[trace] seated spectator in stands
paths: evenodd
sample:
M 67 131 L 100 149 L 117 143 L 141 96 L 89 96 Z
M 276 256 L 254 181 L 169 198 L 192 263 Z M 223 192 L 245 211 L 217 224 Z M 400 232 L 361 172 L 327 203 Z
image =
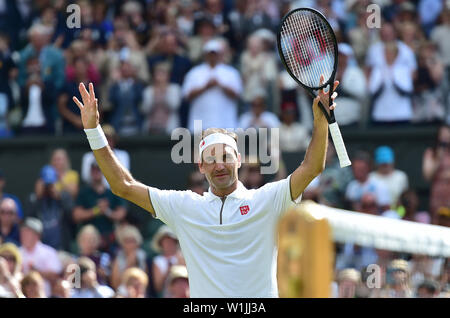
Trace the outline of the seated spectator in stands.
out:
M 187 42 L 187 46 L 188 56 L 194 65 L 200 63 L 203 55 L 202 51 L 205 44 L 212 39 L 217 36 L 216 28 L 214 24 L 210 19 L 206 18 L 200 18 L 195 22 L 194 31 L 194 35 L 188 38 Z
M 408 189 L 401 194 L 399 200 L 397 208 L 397 212 L 400 217 L 405 220 L 410 221 L 418 222 L 428 224 L 432 221 L 430 215 L 427 211 L 418 211 L 419 205 L 419 198 L 416 192 L 412 189 Z
M 74 80 L 66 80 L 57 101 L 58 110 L 63 122 L 62 130 L 63 134 L 73 134 L 82 132 L 83 127 L 79 107 L 72 101 L 72 96 L 76 96 L 77 98 L 81 98 L 78 88 L 81 82 L 87 86 L 89 84 L 88 69 L 88 60 L 83 56 L 75 59 L 73 63 L 74 65 Z
M 89 258 L 85 257 L 81 257 L 78 259 L 78 263 L 80 270 L 81 280 L 81 284 L 80 288 L 75 288 L 73 293 L 72 298 L 110 298 L 114 297 L 114 292 L 109 286 L 100 284 L 97 279 L 96 268 L 95 263 Z
M 79 232 L 77 236 L 78 254 L 83 257 L 87 257 L 93 261 L 96 267 L 98 281 L 102 284 L 108 284 L 111 271 L 111 258 L 109 254 L 98 250 L 101 242 L 101 237 L 99 232 L 93 225 L 89 224 L 82 227 Z
M 384 21 L 380 34 L 382 41 L 372 45 L 369 49 L 366 60 L 366 65 L 370 69 L 369 82 L 369 89 L 372 99 L 372 109 L 371 118 L 373 122 L 378 123 L 409 122 L 413 118 L 412 109 L 411 94 L 413 91 L 413 81 L 414 73 L 417 68 L 417 63 L 413 51 L 402 42 L 396 40 L 396 35 L 392 24 Z
M 311 137 L 308 131 L 302 124 L 297 121 L 297 108 L 294 102 L 286 102 L 281 105 L 281 122 L 279 135 L 280 141 L 280 150 L 283 152 L 299 152 L 306 151 L 310 141 Z
M 20 220 L 22 219 L 24 215 L 21 202 L 18 198 L 18 197 L 12 194 L 4 192 L 4 190 L 6 186 L 6 177 L 3 171 L 0 168 L 0 200 L 7 198 L 10 198 L 14 200 L 16 204 L 17 210 L 17 216 Z
M 338 293 L 337 298 L 356 298 L 356 293 L 358 286 L 361 282 L 361 274 L 358 270 L 351 268 L 347 268 L 342 270 L 338 273 L 337 279 L 338 285 Z
M 447 194 L 450 193 L 450 125 L 443 125 L 438 130 L 436 141 L 434 146 L 426 149 L 423 156 L 422 167 L 422 172 L 425 179 L 431 183 L 430 198 L 430 212 L 432 220 L 432 224 L 439 224 L 445 226 L 450 226 L 450 196 Z
M 430 40 L 436 45 L 439 57 L 442 61 L 445 67 L 450 67 L 450 43 L 447 41 L 443 41 L 442 39 L 446 38 L 450 31 L 450 6 L 447 5 L 442 11 L 440 16 L 440 20 L 438 24 L 433 28 L 430 34 Z
M 72 298 L 72 290 L 71 285 L 67 280 L 60 278 L 58 278 L 54 284 L 52 286 L 52 292 L 50 298 Z
M 240 67 L 243 83 L 243 100 L 248 103 L 252 103 L 256 95 L 262 90 L 265 92 L 272 92 L 272 86 L 275 82 L 278 75 L 278 71 L 275 57 L 273 53 L 264 51 L 264 43 L 262 38 L 256 34 L 253 34 L 248 37 L 246 50 L 240 55 Z
M 442 85 L 445 73 L 444 65 L 442 63 L 437 54 L 436 47 L 433 43 L 424 41 L 419 48 L 418 55 L 418 66 L 417 75 L 414 80 L 414 94 L 413 98 L 414 114 L 414 121 L 417 122 L 443 121 L 445 118 L 445 106 L 444 95 L 442 91 L 443 86 Z
M 169 71 L 170 77 L 170 82 L 181 85 L 185 76 L 191 67 L 192 66 L 190 60 L 182 55 L 180 49 L 179 41 L 175 32 L 170 30 L 162 30 L 162 32 L 157 40 L 155 44 L 156 48 L 156 53 L 149 56 L 147 62 L 148 62 L 149 70 L 152 74 L 154 71 L 154 67 L 159 63 L 163 62 L 170 63 L 171 67 Z
M 188 180 L 187 188 L 192 191 L 202 196 L 204 192 L 208 191 L 208 183 L 205 177 L 206 176 L 197 170 L 195 171 L 194 171 L 189 175 Z
M 124 200 L 112 193 L 103 183 L 102 179 L 103 174 L 95 161 L 91 166 L 91 181 L 88 185 L 81 189 L 72 212 L 73 221 L 80 227 L 87 224 L 91 224 L 95 226 L 100 233 L 102 238 L 100 246 L 100 250 L 106 252 L 110 252 L 115 241 L 114 232 L 114 227 L 125 220 L 127 212 Z
M 21 103 L 23 118 L 21 125 L 21 133 L 33 135 L 36 134 L 47 134 L 53 131 L 53 113 L 52 115 L 55 92 L 55 88 L 52 82 L 44 82 L 41 69 L 42 67 L 41 62 L 35 57 L 31 57 L 27 60 L 26 67 L 26 75 L 25 82 L 21 90 Z
M 173 265 L 170 269 L 169 275 L 167 279 L 168 283 L 168 298 L 190 298 L 188 275 L 187 271 L 186 266 L 182 265 Z
M 45 282 L 41 274 L 37 271 L 31 271 L 25 275 L 21 282 L 21 290 L 23 294 L 26 298 L 48 298 L 45 288 Z
M 377 203 L 382 212 L 389 209 L 391 201 L 388 188 L 382 183 L 374 179 L 369 178 L 369 174 L 371 165 L 371 158 L 369 154 L 365 152 L 358 152 L 352 159 L 352 168 L 354 179 L 348 183 L 345 194 L 346 200 L 350 202 L 352 210 L 361 211 L 361 198 L 366 193 L 371 193 L 375 195 Z
M 386 285 L 380 292 L 380 297 L 385 298 L 411 298 L 414 296 L 412 290 L 410 286 L 410 271 L 409 264 L 406 260 L 400 259 L 394 259 L 390 264 L 388 268 L 386 280 Z
M 416 293 L 416 297 L 419 298 L 438 298 L 438 297 L 440 293 L 440 288 L 439 283 L 434 280 L 424 280 L 417 288 Z
M 159 63 L 154 66 L 153 77 L 153 83 L 145 88 L 143 92 L 143 100 L 141 110 L 145 117 L 143 125 L 143 134 L 155 133 L 164 133 L 170 135 L 174 129 L 180 126 L 180 122 L 178 114 L 178 109 L 181 103 L 181 87 L 177 84 L 169 83 L 169 76 L 170 64 L 163 62 L 165 63 Z
M 125 298 L 146 298 L 146 290 L 148 283 L 148 277 L 145 271 L 139 268 L 133 267 L 127 269 L 123 274 L 121 280 L 121 284 L 116 294 L 116 297 Z
M 402 171 L 395 168 L 394 164 L 395 160 L 394 152 L 390 147 L 386 146 L 379 146 L 375 151 L 375 158 L 376 170 L 371 172 L 368 177 L 384 184 L 387 188 L 389 192 L 390 198 L 390 204 L 391 208 L 395 208 L 395 206 L 399 198 L 401 193 L 408 189 L 409 184 L 408 177 L 405 172 Z
M 20 250 L 22 258 L 23 272 L 25 274 L 33 273 L 35 270 L 45 281 L 45 293 L 48 297 L 51 292 L 51 285 L 58 278 L 62 271 L 62 266 L 56 250 L 50 246 L 43 244 L 40 240 L 43 230 L 43 225 L 41 221 L 35 218 L 30 217 L 25 219 L 20 231 L 21 245 Z M 33 278 L 37 274 L 33 274 L 29 277 Z M 24 291 L 25 296 L 27 296 Z
M 19 224 L 19 219 L 17 215 L 17 206 L 14 200 L 10 198 L 5 198 L 0 200 L 0 244 L 9 242 L 14 244 L 18 247 L 20 245 Z
M 40 64 L 40 72 L 42 80 L 46 85 L 51 82 L 56 90 L 61 89 L 64 83 L 64 74 L 65 62 L 63 54 L 61 50 L 50 44 L 50 39 L 53 31 L 48 27 L 38 23 L 32 26 L 28 31 L 29 42 L 25 48 L 20 51 L 19 74 L 18 80 L 20 86 L 24 87 L 27 81 L 27 77 L 26 67 L 29 59 L 35 58 L 39 60 Z
M 335 112 L 335 116 L 340 126 L 355 125 L 359 123 L 364 113 L 363 109 L 367 88 L 366 80 L 363 72 L 358 66 L 354 56 L 353 50 L 350 45 L 343 43 L 339 43 L 338 46 L 339 51 L 337 71 L 336 76 L 336 80 L 339 80 L 340 84 L 337 89 L 338 96 L 336 101 L 339 105 Z
M 22 298 L 24 297 L 21 291 L 20 284 L 21 279 L 22 281 L 21 264 L 21 257 L 20 252 L 17 246 L 12 243 L 5 243 L 0 246 L 0 298 Z
M 74 200 L 77 197 L 79 189 L 79 173 L 75 170 L 71 169 L 71 162 L 66 149 L 58 148 L 52 152 L 50 163 L 56 171 L 58 176 L 58 180 L 55 184 L 55 189 L 57 193 L 61 193 L 63 191 L 68 192 Z
M 280 124 L 279 120 L 275 114 L 271 112 L 266 110 L 266 101 L 267 95 L 262 88 L 257 89 L 252 92 L 252 96 L 249 96 L 251 104 L 251 109 L 240 116 L 239 121 L 238 127 L 245 130 L 250 127 L 258 129 L 261 128 L 278 128 Z
M 16 71 L 16 66 L 11 54 L 9 47 L 9 42 L 8 38 L 6 34 L 0 33 L 0 138 L 4 138 L 11 137 L 12 133 L 10 129 L 10 125 L 8 121 L 8 117 L 9 111 L 13 108 L 14 104 L 11 88 L 9 82 L 12 76 Z
M 146 254 L 144 250 L 140 248 L 143 240 L 142 236 L 137 228 L 131 225 L 122 225 L 116 229 L 116 236 L 120 246 L 115 258 L 112 263 L 111 282 L 112 287 L 117 290 L 121 282 L 121 278 L 124 272 L 129 268 L 135 267 L 147 272 L 146 258 Z
M 80 58 L 86 61 L 87 82 L 92 82 L 95 87 L 100 84 L 100 74 L 98 68 L 98 66 L 89 59 L 89 56 L 86 58 L 87 51 L 89 53 L 88 47 L 86 42 L 80 39 L 77 39 L 72 42 L 68 50 L 66 51 L 68 56 L 65 71 L 66 82 L 76 81 L 76 74 L 79 72 L 75 63 Z
M 39 219 L 43 224 L 43 229 L 41 235 L 41 241 L 45 244 L 50 246 L 57 250 L 61 249 L 68 250 L 70 246 L 70 240 L 72 236 L 72 225 L 71 214 L 73 207 L 73 200 L 68 192 L 63 191 L 59 193 L 55 190 L 55 186 L 58 179 L 58 175 L 55 169 L 50 165 L 46 165 L 41 169 L 40 180 L 42 183 L 42 191 L 39 196 L 33 194 L 30 198 L 30 207 L 26 215 Z
M 118 137 L 115 130 L 111 125 L 106 124 L 101 126 L 108 141 L 108 144 L 121 164 L 128 170 L 130 170 L 130 157 L 127 151 L 116 148 Z M 87 184 L 91 184 L 91 166 L 96 160 L 93 152 L 89 151 L 84 154 L 82 158 L 81 171 L 81 175 L 82 181 Z M 104 176 L 103 179 L 103 183 L 109 190 L 110 186 L 105 177 Z
M 344 198 L 346 189 L 348 184 L 352 179 L 352 173 L 350 167 L 341 168 L 337 157 L 334 145 L 330 138 L 327 149 L 326 158 L 326 165 L 324 171 L 309 184 L 305 190 L 303 196 L 305 200 L 310 199 L 322 204 L 338 208 L 344 208 L 345 206 Z
M 168 226 L 162 225 L 155 234 L 152 240 L 152 248 L 159 254 L 153 259 L 152 268 L 152 279 L 156 293 L 163 297 L 168 297 L 168 277 L 172 266 L 177 265 L 184 265 L 185 261 L 180 249 L 178 240 L 176 236 Z
M 190 103 L 190 107 L 188 123 L 188 129 L 194 132 L 194 120 L 202 120 L 202 129 L 213 127 L 222 128 L 236 128 L 238 124 L 238 107 L 237 103 L 242 91 L 242 85 L 239 73 L 236 69 L 222 62 L 224 49 L 222 44 L 219 40 L 215 39 L 206 43 L 203 49 L 205 62 L 191 69 L 187 74 L 184 81 L 182 89 L 183 95 Z
M 216 29 L 217 35 L 225 37 L 229 42 L 232 38 L 232 34 L 230 26 L 230 22 L 226 14 L 226 9 L 224 5 L 224 1 L 220 0 L 206 0 L 203 6 L 201 11 L 196 12 L 195 16 L 196 20 L 199 19 L 204 18 L 208 19 L 214 23 Z
M 121 57 L 120 70 L 120 78 L 113 83 L 109 91 L 109 101 L 111 102 L 112 108 L 109 121 L 119 135 L 129 136 L 138 134 L 140 132 L 142 123 L 141 115 L 139 110 L 142 99 L 142 94 L 144 87 L 143 83 L 136 78 L 136 69 L 130 61 L 128 56 L 125 54 Z
M 243 163 L 239 171 L 239 179 L 242 183 L 247 189 L 257 189 L 264 185 L 265 182 L 264 177 L 261 173 L 261 165 L 257 158 L 248 157 Z

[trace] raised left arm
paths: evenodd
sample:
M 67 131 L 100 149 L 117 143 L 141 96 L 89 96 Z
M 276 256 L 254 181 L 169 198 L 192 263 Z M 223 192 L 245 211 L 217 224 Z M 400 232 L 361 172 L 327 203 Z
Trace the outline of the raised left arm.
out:
M 298 168 L 292 173 L 290 181 L 291 194 L 291 198 L 295 200 L 300 196 L 311 181 L 324 170 L 326 159 L 326 152 L 328 144 L 328 122 L 325 116 L 322 112 L 319 106 L 319 100 L 324 105 L 328 105 L 329 101 L 329 94 L 321 90 L 316 98 L 314 99 L 312 108 L 313 108 L 314 123 L 313 128 L 312 138 L 305 154 L 305 158 Z M 338 94 L 334 91 L 340 82 L 335 81 L 334 84 L 332 99 L 333 103 L 329 110 L 333 110 L 337 105 L 333 102 Z M 323 81 L 323 77 L 321 77 L 321 84 Z

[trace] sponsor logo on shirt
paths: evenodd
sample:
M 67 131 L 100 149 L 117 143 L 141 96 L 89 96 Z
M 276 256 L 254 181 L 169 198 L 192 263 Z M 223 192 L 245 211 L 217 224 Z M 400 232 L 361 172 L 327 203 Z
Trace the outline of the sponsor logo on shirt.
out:
M 241 206 L 240 209 L 241 215 L 246 215 L 249 211 L 250 210 L 248 205 L 244 205 L 246 206 Z

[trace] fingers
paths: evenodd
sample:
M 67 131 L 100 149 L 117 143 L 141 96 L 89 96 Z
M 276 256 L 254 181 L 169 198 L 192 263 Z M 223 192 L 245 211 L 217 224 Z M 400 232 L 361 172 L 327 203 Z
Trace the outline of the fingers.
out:
M 79 91 L 83 100 L 84 104 L 87 105 L 90 99 L 90 96 L 84 84 L 85 83 L 80 83 L 79 87 Z
M 336 107 L 336 103 L 333 103 L 329 108 L 330 110 L 334 110 Z
M 336 89 L 338 86 L 340 82 L 337 80 L 334 82 L 333 91 L 336 90 Z
M 94 88 L 92 83 L 89 83 L 89 94 L 92 100 L 95 100 L 96 99 L 95 96 Z
M 79 107 L 80 111 L 81 111 L 84 106 L 83 105 L 78 99 L 78 98 L 74 96 L 73 99 L 73 100 L 78 107 Z

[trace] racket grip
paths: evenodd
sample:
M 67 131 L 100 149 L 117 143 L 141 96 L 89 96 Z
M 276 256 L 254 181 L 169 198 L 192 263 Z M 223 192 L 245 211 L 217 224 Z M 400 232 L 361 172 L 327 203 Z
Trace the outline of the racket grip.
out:
M 337 122 L 333 122 L 335 123 L 329 124 L 330 133 L 334 144 L 341 168 L 351 165 L 351 162 L 348 156 L 342 136 L 338 125 Z

